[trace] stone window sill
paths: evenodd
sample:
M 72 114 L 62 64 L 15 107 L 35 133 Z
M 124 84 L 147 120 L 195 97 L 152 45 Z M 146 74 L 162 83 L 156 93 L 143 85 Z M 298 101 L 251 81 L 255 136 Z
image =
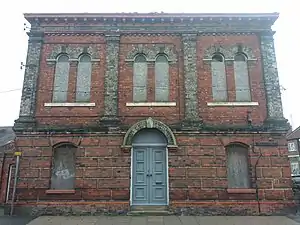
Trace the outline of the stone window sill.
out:
M 126 103 L 126 106 L 131 107 L 171 107 L 176 106 L 176 102 L 133 102 L 131 103 Z
M 68 190 L 64 190 L 52 189 L 48 189 L 50 190 L 46 190 L 46 194 L 74 194 L 75 192 L 75 190 L 74 189 Z
M 44 103 L 44 106 L 47 107 L 94 107 L 95 105 L 95 103 Z
M 217 107 L 221 107 L 224 106 L 222 107 L 239 106 L 257 106 L 260 104 L 257 102 L 209 102 L 208 101 L 207 106 Z
M 248 188 L 228 188 L 227 191 L 229 194 L 251 194 L 256 193 L 256 189 Z

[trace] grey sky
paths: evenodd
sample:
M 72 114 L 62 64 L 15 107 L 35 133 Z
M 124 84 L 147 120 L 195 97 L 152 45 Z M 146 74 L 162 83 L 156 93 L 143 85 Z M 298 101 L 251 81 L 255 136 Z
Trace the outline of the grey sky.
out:
M 296 29 L 300 20 L 300 13 L 298 9 L 298 1 L 294 0 L 253 0 L 249 1 L 231 0 L 198 1 L 194 0 L 175 1 L 165 0 L 138 1 L 136 0 L 101 0 L 96 1 L 88 0 L 83 1 L 69 0 L 53 0 L 49 1 L 31 0 L 22 1 L 18 0 L 6 1 L 5 6 L 1 5 L 0 10 L 0 17 L 2 49 L 0 56 L 1 73 L 0 78 L 0 126 L 13 125 L 13 121 L 18 117 L 24 71 L 20 69 L 20 63 L 26 61 L 27 41 L 27 35 L 23 30 L 25 21 L 23 17 L 23 13 L 44 13 L 85 12 L 93 13 L 102 12 L 167 12 L 203 13 L 214 12 L 218 13 L 243 12 L 280 12 L 280 17 L 273 28 L 277 31 L 275 38 L 278 66 L 281 85 L 286 89 L 283 93 L 283 100 L 285 117 L 291 121 L 292 114 L 293 129 L 300 125 L 300 114 L 298 114 L 300 106 L 297 100 L 300 94 L 299 89 L 300 74 L 298 71 L 299 66 L 295 59 L 297 59 L 297 53 L 300 52 L 300 32 Z

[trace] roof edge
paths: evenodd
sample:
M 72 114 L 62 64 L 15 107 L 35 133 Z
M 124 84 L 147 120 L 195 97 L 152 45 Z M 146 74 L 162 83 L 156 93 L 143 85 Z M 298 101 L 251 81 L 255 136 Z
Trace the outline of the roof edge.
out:
M 207 17 L 207 18 L 214 17 L 218 18 L 219 17 L 229 18 L 232 17 L 242 17 L 249 18 L 247 17 L 258 18 L 272 18 L 276 19 L 280 16 L 278 12 L 274 12 L 272 13 L 24 13 L 24 17 L 29 19 L 32 18 L 43 18 L 48 17 L 46 18 L 59 17 L 68 18 L 76 17 L 78 18 L 83 17 L 87 18 L 92 17 L 143 17 L 178 17 L 198 17 L 202 18 Z

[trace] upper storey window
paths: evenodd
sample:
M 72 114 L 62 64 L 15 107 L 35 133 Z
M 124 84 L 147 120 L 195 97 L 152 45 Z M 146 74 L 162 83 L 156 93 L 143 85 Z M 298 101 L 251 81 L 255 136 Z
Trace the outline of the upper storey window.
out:
M 213 100 L 216 101 L 227 101 L 228 98 L 227 93 L 227 89 L 226 72 L 224 58 L 223 54 L 217 53 L 213 55 L 211 63 L 212 83 L 212 90 Z
M 158 55 L 155 62 L 155 101 L 158 102 L 167 102 L 169 99 L 169 63 L 167 57 L 164 55 Z
M 54 83 L 53 92 L 53 102 L 66 102 L 67 100 L 68 85 L 69 77 L 69 67 L 70 69 L 69 59 L 68 55 L 64 54 L 60 55 L 59 55 L 56 62 L 55 73 Z
M 91 58 L 89 55 L 85 54 L 79 58 L 79 61 L 77 71 L 76 93 L 76 102 L 89 102 L 90 100 L 91 77 L 92 71 L 92 67 Z
M 145 102 L 147 99 L 147 76 L 148 68 L 146 59 L 144 55 L 140 54 L 135 57 L 133 69 L 133 101 L 136 102 Z
M 235 55 L 234 60 L 234 75 L 235 81 L 236 97 L 236 101 L 251 101 L 251 93 L 249 81 L 249 77 L 248 66 L 247 57 L 244 53 L 239 53 Z

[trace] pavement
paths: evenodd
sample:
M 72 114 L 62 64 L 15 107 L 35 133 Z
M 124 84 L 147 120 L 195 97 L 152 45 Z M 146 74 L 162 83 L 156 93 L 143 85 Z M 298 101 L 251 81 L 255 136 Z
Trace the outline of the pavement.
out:
M 29 217 L 12 216 L 0 216 L 0 225 L 26 225 L 32 220 L 34 219 Z
M 35 219 L 26 225 L 95 225 L 300 225 L 299 223 L 292 219 L 284 216 L 114 216 L 80 216 L 76 217 L 70 216 L 66 217 L 60 216 L 42 216 Z M 24 225 L 21 222 L 20 225 Z

